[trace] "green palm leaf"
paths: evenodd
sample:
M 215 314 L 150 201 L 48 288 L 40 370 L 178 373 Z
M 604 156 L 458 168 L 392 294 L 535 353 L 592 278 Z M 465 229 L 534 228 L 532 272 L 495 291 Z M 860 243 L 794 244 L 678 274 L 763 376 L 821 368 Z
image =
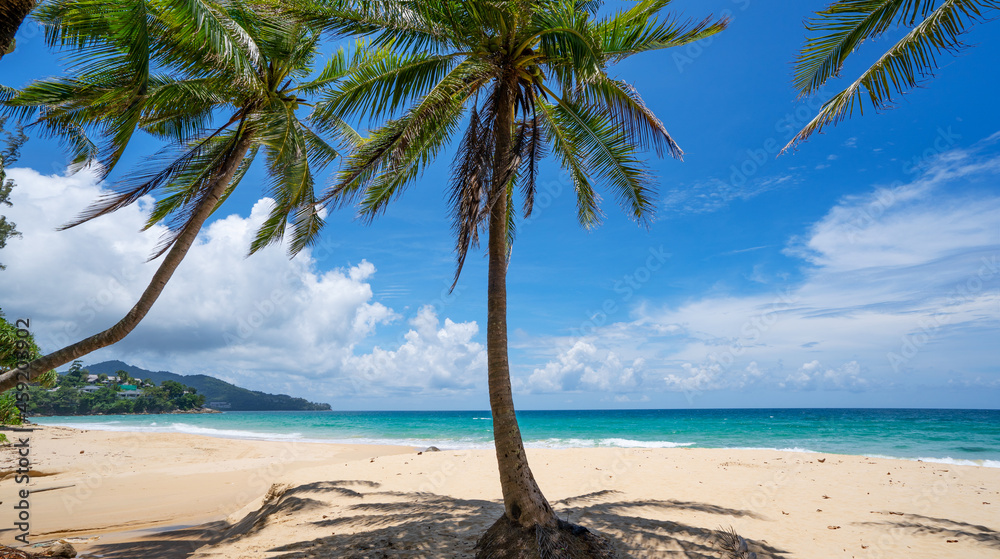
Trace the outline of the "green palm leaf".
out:
M 835 124 L 852 115 L 855 107 L 863 113 L 864 103 L 861 90 L 867 91 L 868 102 L 877 110 L 890 107 L 895 97 L 916 86 L 921 78 L 932 75 L 938 65 L 937 56 L 943 52 L 954 53 L 965 47 L 961 37 L 971 24 L 986 20 L 985 11 L 1000 8 L 1000 3 L 993 0 L 945 0 L 936 8 L 937 0 L 841 0 L 806 23 L 807 30 L 821 35 L 808 39 L 796 62 L 794 80 L 802 95 L 814 93 L 831 77 L 838 76 L 847 57 L 867 39 L 878 37 L 896 25 L 913 28 L 846 88 L 835 95 L 822 106 L 819 113 L 784 147 L 783 152 L 831 123 Z

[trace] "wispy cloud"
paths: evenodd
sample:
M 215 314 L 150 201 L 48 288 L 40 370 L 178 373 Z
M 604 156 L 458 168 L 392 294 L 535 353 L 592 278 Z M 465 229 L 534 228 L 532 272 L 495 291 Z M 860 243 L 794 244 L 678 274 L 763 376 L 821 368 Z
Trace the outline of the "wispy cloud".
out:
M 535 368 L 521 388 L 528 391 L 542 387 L 536 380 L 552 376 L 567 378 L 563 371 L 599 371 L 602 379 L 628 378 L 616 386 L 623 392 L 699 391 L 761 387 L 783 390 L 831 390 L 858 391 L 911 385 L 944 386 L 975 382 L 988 387 L 1000 380 L 993 349 L 1000 330 L 1000 197 L 997 187 L 1000 155 L 983 156 L 976 148 L 942 153 L 924 173 L 909 184 L 877 188 L 864 195 L 845 197 L 801 237 L 791 239 L 785 253 L 802 261 L 803 279 L 793 285 L 774 285 L 774 293 L 747 295 L 710 295 L 675 306 L 646 305 L 635 308 L 629 321 L 606 325 L 584 341 L 559 338 L 543 340 L 553 353 L 549 362 Z M 990 188 L 960 188 L 985 182 Z
M 741 181 L 725 181 L 715 178 L 665 192 L 663 206 L 666 211 L 677 213 L 694 214 L 714 212 L 724 208 L 738 200 L 745 201 L 768 192 L 791 186 L 796 182 L 791 174 Z

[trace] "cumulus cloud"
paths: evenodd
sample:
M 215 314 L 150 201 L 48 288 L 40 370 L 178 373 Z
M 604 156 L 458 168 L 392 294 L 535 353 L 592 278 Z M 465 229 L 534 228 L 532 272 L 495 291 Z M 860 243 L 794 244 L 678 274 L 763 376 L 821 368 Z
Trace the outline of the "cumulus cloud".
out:
M 342 373 L 354 380 L 362 392 L 379 394 L 384 392 L 403 393 L 409 395 L 417 395 L 426 390 L 447 393 L 461 392 L 476 387 L 485 376 L 486 358 L 484 347 L 474 340 L 478 332 L 478 327 L 475 322 L 458 323 L 446 318 L 442 326 L 432 306 L 423 306 L 410 322 L 411 328 L 403 337 L 401 345 L 395 349 L 383 349 L 377 346 L 368 354 L 347 357 Z
M 781 388 L 789 387 L 802 390 L 833 389 L 860 391 L 868 388 L 871 384 L 869 380 L 864 378 L 861 365 L 856 361 L 846 363 L 836 369 L 826 368 L 817 360 L 801 364 L 797 371 L 787 376 L 785 380 L 778 384 Z
M 358 384 L 353 374 L 365 361 L 372 362 L 384 356 L 380 348 L 368 356 L 358 351 L 380 327 L 400 320 L 399 313 L 375 301 L 370 279 L 378 272 L 374 263 L 363 261 L 324 271 L 318 269 L 313 255 L 329 248 L 321 244 L 289 260 L 281 246 L 271 246 L 250 257 L 245 257 L 253 235 L 267 215 L 271 200 L 259 200 L 248 216 L 231 215 L 213 221 L 200 235 L 144 321 L 125 340 L 87 359 L 118 359 L 149 368 L 212 374 L 251 388 L 329 399 L 343 393 L 378 390 Z M 9 242 L 4 254 L 8 268 L 0 285 L 0 304 L 8 316 L 30 317 L 36 338 L 45 350 L 53 350 L 109 327 L 122 317 L 141 294 L 159 261 L 145 262 L 164 231 L 160 226 L 140 234 L 153 202 L 147 198 L 116 213 L 63 232 L 55 230 L 103 193 L 94 177 L 84 172 L 71 176 L 46 176 L 28 169 L 12 169 L 7 173 L 17 182 L 12 207 L 7 213 L 24 235 Z M 477 367 L 481 347 L 472 340 L 478 328 L 474 322 L 457 324 L 446 318 L 444 327 L 436 331 L 434 314 L 423 309 L 412 322 L 414 329 L 394 355 L 400 360 L 399 374 L 376 376 L 381 386 L 448 386 L 445 370 L 451 365 L 457 380 L 462 368 Z M 429 360 L 421 374 L 414 364 L 425 358 Z M 455 380 L 452 386 L 468 386 Z
M 525 381 L 517 384 L 519 390 L 539 393 L 586 390 L 611 391 L 626 391 L 636 388 L 638 381 L 638 373 L 643 367 L 644 361 L 641 357 L 624 362 L 614 351 L 600 350 L 590 341 L 580 339 L 569 348 L 559 354 L 556 360 L 547 363 L 544 367 L 535 369 Z

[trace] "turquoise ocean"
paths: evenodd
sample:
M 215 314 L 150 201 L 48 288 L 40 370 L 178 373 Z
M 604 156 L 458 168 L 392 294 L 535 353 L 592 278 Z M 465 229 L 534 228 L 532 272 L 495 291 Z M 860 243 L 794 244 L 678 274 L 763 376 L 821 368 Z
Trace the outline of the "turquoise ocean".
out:
M 769 449 L 887 457 L 1000 468 L 1000 410 L 864 409 L 710 409 L 706 410 L 627 410 L 519 411 L 518 417 L 526 447 L 544 448 L 613 447 L 632 448 L 671 448 L 676 447 L 754 449 Z M 419 447 L 436 446 L 442 449 L 492 448 L 492 421 L 488 411 L 321 411 L 317 412 L 229 412 L 217 414 L 48 417 L 31 418 L 38 423 L 86 429 L 146 432 L 173 432 L 242 439 L 363 444 L 393 444 Z

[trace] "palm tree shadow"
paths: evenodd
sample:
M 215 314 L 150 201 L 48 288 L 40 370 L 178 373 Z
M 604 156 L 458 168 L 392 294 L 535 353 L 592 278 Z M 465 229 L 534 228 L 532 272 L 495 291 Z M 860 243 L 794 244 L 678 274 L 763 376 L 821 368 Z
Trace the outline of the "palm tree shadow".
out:
M 881 522 L 869 522 L 859 523 L 859 525 L 878 526 L 887 531 L 900 529 L 919 535 L 930 535 L 952 539 L 961 539 L 974 541 L 983 546 L 993 549 L 1000 550 L 1000 531 L 985 526 L 916 514 L 903 514 L 896 520 L 889 520 Z
M 364 497 L 377 502 L 356 503 L 348 508 L 350 514 L 314 521 L 312 525 L 331 530 L 333 535 L 286 544 L 267 551 L 278 554 L 272 559 L 304 559 L 309 557 L 328 556 L 349 559 L 401 557 L 427 559 L 442 557 L 473 558 L 475 541 L 504 513 L 502 503 L 492 501 L 460 499 L 429 493 L 371 492 Z M 671 521 L 657 521 L 630 514 L 644 508 L 691 510 L 718 515 L 718 526 L 733 517 L 756 517 L 752 512 L 719 507 L 711 504 L 674 501 L 612 501 L 618 492 L 605 491 L 555 502 L 559 516 L 611 537 L 623 557 L 647 557 L 689 559 L 717 559 L 722 555 L 716 544 L 722 531 Z M 783 558 L 787 552 L 761 542 L 746 540 L 759 557 Z M 392 502 L 378 502 L 378 497 L 393 498 Z
M 367 559 L 386 558 L 433 559 L 440 558 L 473 559 L 476 541 L 504 512 L 501 502 L 458 498 L 423 492 L 379 491 L 379 483 L 345 480 L 306 484 L 290 488 L 274 487 L 259 509 L 234 522 L 219 522 L 151 535 L 133 542 L 98 545 L 89 552 L 110 559 L 132 559 L 136 557 L 155 557 L 159 559 L 186 559 L 201 549 L 211 555 L 213 545 L 248 542 L 275 518 L 296 518 L 296 532 L 330 534 L 286 543 L 266 550 L 270 559 L 300 559 L 335 556 L 339 559 Z M 644 558 L 717 559 L 723 555 L 717 545 L 723 525 L 738 517 L 756 517 L 752 512 L 696 502 L 646 500 L 621 502 L 619 492 L 604 491 L 553 502 L 560 517 L 608 536 L 623 557 Z M 650 509 L 668 516 L 671 511 L 694 511 L 711 515 L 711 528 L 669 520 L 648 519 Z M 761 557 L 783 558 L 787 552 L 750 538 L 747 544 Z
M 231 526 L 223 520 L 197 526 L 161 532 L 137 538 L 136 540 L 117 543 L 97 544 L 87 551 L 88 555 L 98 556 L 107 559 L 134 559 L 140 557 L 154 557 L 158 559 L 185 559 L 193 554 L 199 548 L 222 541 L 224 533 Z

